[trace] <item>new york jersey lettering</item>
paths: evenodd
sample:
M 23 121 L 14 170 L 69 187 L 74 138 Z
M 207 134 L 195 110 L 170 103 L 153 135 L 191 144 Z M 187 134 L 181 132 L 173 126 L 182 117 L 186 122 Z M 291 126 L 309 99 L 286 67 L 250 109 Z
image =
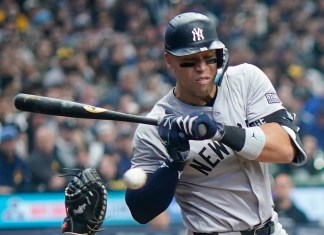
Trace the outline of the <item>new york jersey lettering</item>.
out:
M 195 159 L 188 165 L 205 175 L 208 175 L 221 161 L 225 159 L 224 155 L 229 155 L 230 153 L 222 143 L 214 142 L 215 141 L 208 143 L 206 147 L 205 145 L 198 154 L 200 157 Z M 210 152 L 215 153 L 211 155 L 210 156 Z

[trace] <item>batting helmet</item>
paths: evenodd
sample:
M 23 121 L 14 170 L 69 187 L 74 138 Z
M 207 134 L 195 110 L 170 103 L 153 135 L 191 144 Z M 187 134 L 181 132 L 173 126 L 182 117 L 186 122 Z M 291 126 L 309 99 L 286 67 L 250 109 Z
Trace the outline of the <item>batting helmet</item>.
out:
M 203 51 L 209 50 L 216 49 L 219 54 L 216 55 L 219 60 L 217 64 L 221 67 L 223 63 L 223 50 L 225 47 L 224 45 L 218 38 L 215 26 L 211 19 L 206 16 L 199 13 L 189 12 L 178 15 L 171 20 L 168 25 L 165 34 L 165 51 L 170 53 L 176 56 L 182 56 L 194 54 Z
M 175 16 L 169 23 L 166 30 L 165 35 L 165 51 L 174 55 L 175 56 L 184 56 L 189 55 L 208 50 L 216 50 L 218 72 L 215 78 L 215 83 L 219 86 L 221 85 L 224 74 L 227 69 L 229 58 L 228 51 L 224 44 L 219 40 L 217 35 L 216 28 L 212 20 L 206 16 L 199 13 L 189 12 Z

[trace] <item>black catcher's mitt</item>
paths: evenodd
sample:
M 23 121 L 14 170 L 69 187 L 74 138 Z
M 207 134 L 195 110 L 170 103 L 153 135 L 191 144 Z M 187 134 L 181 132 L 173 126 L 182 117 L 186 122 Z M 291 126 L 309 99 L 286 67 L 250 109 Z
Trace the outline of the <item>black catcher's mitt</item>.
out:
M 94 168 L 88 168 L 75 175 L 72 181 L 68 185 L 65 190 L 65 204 L 67 215 L 62 226 L 62 230 L 63 234 L 74 234 L 72 233 L 91 235 L 95 234 L 100 229 L 105 217 L 107 206 L 107 193 L 106 188 L 98 174 Z

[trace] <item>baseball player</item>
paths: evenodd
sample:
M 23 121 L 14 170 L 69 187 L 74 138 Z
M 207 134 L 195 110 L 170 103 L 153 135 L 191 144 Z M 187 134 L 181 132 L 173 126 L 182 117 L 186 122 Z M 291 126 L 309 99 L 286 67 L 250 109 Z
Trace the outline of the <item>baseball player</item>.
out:
M 294 125 L 292 115 L 285 109 L 269 79 L 258 67 L 247 63 L 235 66 L 229 66 L 227 70 L 228 54 L 224 44 L 218 39 L 214 23 L 207 17 L 201 14 L 189 12 L 178 15 L 169 22 L 165 34 L 165 61 L 168 67 L 174 74 L 176 81 L 175 87 L 153 107 L 148 116 L 160 119 L 159 128 L 142 124 L 138 126 L 134 136 L 134 153 L 131 167 L 144 169 L 148 175 L 147 183 L 140 189 L 126 191 L 126 202 L 135 220 L 142 224 L 147 223 L 162 212 L 166 210 L 174 196 L 181 209 L 183 220 L 188 235 L 240 235 L 283 235 L 287 234 L 278 221 L 277 213 L 273 209 L 271 190 L 271 178 L 268 167 L 269 163 L 290 163 L 298 166 L 304 164 L 307 157 L 301 145 L 298 135 L 298 127 Z

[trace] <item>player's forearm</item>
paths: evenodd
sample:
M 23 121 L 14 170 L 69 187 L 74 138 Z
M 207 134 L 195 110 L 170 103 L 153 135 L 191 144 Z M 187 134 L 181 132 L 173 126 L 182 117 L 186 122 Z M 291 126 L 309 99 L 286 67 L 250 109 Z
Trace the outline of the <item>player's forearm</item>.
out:
M 291 163 L 293 160 L 297 150 L 293 142 L 287 133 L 279 124 L 275 123 L 271 123 L 260 126 L 266 136 L 266 142 L 264 147 L 259 157 L 255 160 L 262 162 L 266 162 L 287 163 Z
M 250 160 L 265 162 L 292 163 L 296 152 L 295 146 L 287 133 L 279 124 L 275 123 L 269 123 L 258 127 L 249 127 L 244 129 L 242 128 L 231 126 L 224 126 L 225 133 L 220 141 L 233 149 L 237 154 Z
M 128 206 L 134 219 L 141 224 L 145 224 L 149 222 L 158 215 L 167 209 L 173 198 L 178 181 L 178 177 L 179 175 L 177 166 L 172 164 L 168 167 L 163 167 L 159 168 L 156 172 L 152 174 L 148 174 L 148 178 L 145 186 L 139 189 L 135 190 L 127 189 L 125 197 Z

